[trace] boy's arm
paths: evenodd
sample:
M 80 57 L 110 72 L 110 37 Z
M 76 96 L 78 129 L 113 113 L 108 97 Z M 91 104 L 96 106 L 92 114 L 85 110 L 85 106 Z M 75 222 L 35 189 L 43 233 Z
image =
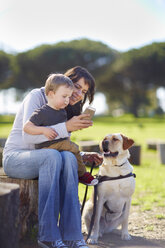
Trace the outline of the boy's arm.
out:
M 25 142 L 31 144 L 38 144 L 49 140 L 48 139 L 45 135 L 42 134 L 40 135 L 31 135 L 23 131 L 23 137 Z M 48 127 L 51 128 L 57 133 L 55 134 L 59 133 L 58 134 L 55 139 L 64 138 L 70 137 L 69 136 L 69 134 L 66 128 L 66 126 L 65 121 L 64 123 L 60 123 L 53 126 Z
M 43 134 L 43 130 L 42 126 L 37 126 L 33 123 L 31 121 L 27 121 L 24 125 L 23 130 L 25 132 L 32 135 L 38 135 Z
M 56 138 L 58 134 L 57 134 L 53 128 L 46 127 L 42 126 L 36 126 L 33 122 L 29 121 L 27 121 L 24 126 L 23 129 L 23 131 L 29 134 L 34 135 L 39 135 L 43 134 L 44 135 L 50 140 L 52 140 Z
M 35 93 L 29 93 L 28 97 L 25 99 L 24 104 L 23 125 L 24 124 L 25 124 L 27 120 L 29 120 L 30 117 L 35 110 L 41 107 L 46 103 L 42 103 L 40 97 L 40 93 L 33 92 Z M 25 143 L 34 144 L 38 144 L 49 140 L 48 139 L 45 135 L 42 134 L 40 135 L 31 135 L 23 131 L 22 136 L 23 134 L 23 139 Z M 65 121 L 64 123 L 60 123 L 49 127 L 52 128 L 53 128 L 58 135 L 56 138 L 57 139 L 61 138 L 65 138 L 69 136 L 66 126 L 66 125 Z

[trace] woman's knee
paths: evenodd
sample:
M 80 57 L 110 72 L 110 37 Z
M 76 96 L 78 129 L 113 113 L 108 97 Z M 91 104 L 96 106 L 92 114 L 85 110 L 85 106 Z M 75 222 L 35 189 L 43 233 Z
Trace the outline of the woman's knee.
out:
M 58 151 L 54 149 L 42 149 L 46 151 L 46 154 L 45 161 L 47 165 L 53 165 L 58 164 L 59 167 L 61 165 L 62 167 L 62 160 L 61 153 Z
M 61 155 L 63 160 L 63 164 L 67 163 L 65 164 L 67 164 L 67 167 L 71 168 L 72 166 L 72 168 L 77 170 L 78 166 L 76 157 L 75 156 L 72 152 L 67 151 L 63 151 L 62 153 L 61 151 Z

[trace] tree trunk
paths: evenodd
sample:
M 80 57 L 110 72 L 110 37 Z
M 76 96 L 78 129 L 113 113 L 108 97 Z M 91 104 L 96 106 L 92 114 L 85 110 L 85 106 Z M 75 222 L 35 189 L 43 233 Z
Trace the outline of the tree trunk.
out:
M 19 185 L 20 189 L 19 195 L 20 199 L 19 209 L 20 229 L 20 239 L 24 238 L 26 236 L 33 235 L 36 233 L 38 225 L 38 180 L 34 180 L 18 179 L 11 178 L 5 175 L 3 170 L 4 169 L 0 168 L 0 182 L 7 183 L 15 183 Z
M 15 184 L 5 183 L 0 183 L 0 246 L 4 248 L 18 248 L 19 242 L 20 225 L 19 222 L 19 210 L 18 212 L 19 206 L 19 185 Z

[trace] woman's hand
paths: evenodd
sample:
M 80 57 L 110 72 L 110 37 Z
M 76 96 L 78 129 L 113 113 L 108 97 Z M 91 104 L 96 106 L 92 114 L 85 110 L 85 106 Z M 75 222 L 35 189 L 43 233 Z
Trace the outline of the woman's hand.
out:
M 88 162 L 92 164 L 92 162 L 95 162 L 95 166 L 96 166 L 100 165 L 103 161 L 103 159 L 102 155 L 98 154 L 100 153 L 92 152 L 85 152 L 83 156 L 82 155 L 83 161 L 84 163 Z
M 93 122 L 90 120 L 84 120 L 83 118 L 89 117 L 89 114 L 80 114 L 82 115 L 72 117 L 71 119 L 66 122 L 66 127 L 68 132 L 70 132 L 78 130 L 85 128 L 87 128 L 93 125 Z

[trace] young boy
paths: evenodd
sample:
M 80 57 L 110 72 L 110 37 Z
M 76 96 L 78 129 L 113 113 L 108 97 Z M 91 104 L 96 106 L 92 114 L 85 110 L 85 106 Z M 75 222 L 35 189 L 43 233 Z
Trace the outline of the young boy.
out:
M 32 135 L 36 135 L 43 134 L 50 140 L 39 144 L 35 146 L 37 149 L 45 148 L 49 148 L 54 149 L 61 151 L 70 151 L 75 154 L 78 162 L 78 173 L 80 182 L 86 185 L 92 186 L 97 184 L 98 180 L 93 177 L 89 172 L 86 172 L 86 168 L 83 162 L 82 158 L 80 154 L 79 147 L 75 143 L 71 142 L 69 138 L 53 140 L 57 137 L 57 133 L 51 128 L 45 126 L 49 126 L 68 121 L 67 120 L 67 115 L 65 109 L 69 103 L 69 99 L 72 94 L 74 85 L 72 81 L 67 77 L 61 74 L 51 74 L 46 81 L 45 86 L 45 92 L 47 97 L 48 103 L 41 108 L 34 111 L 32 115 L 29 120 L 25 124 L 23 130 L 27 133 Z

